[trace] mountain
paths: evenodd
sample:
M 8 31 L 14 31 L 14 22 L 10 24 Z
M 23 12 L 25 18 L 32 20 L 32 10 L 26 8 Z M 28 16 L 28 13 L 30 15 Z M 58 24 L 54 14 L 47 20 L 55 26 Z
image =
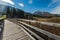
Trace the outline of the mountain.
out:
M 35 15 L 42 17 L 51 17 L 55 16 L 55 15 L 48 12 L 47 12 L 35 11 L 34 14 Z

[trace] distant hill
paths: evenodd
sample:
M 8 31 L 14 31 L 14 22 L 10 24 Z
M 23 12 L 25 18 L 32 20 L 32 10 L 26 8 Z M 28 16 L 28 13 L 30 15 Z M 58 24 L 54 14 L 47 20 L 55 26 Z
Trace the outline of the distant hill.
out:
M 47 12 L 35 11 L 34 14 L 35 15 L 42 17 L 51 17 L 58 16 L 56 17 L 60 16 L 60 15 L 56 14 L 52 14 L 48 12 Z
M 47 12 L 35 11 L 34 14 L 39 16 L 42 17 L 49 17 L 53 15 Z

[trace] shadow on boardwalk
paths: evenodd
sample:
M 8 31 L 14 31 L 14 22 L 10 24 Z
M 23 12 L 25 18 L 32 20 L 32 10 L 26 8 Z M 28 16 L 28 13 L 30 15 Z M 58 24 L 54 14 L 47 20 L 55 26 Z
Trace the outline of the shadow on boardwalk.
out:
M 4 24 L 4 20 L 0 20 L 0 40 L 3 40 L 3 36 Z

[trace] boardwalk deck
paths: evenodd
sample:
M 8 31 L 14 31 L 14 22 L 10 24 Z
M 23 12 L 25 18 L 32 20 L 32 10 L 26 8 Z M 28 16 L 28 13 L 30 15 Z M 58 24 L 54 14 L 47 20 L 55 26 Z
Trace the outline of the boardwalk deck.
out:
M 5 23 L 3 35 L 3 40 L 32 40 L 32 38 L 25 33 L 19 26 L 7 20 L 5 20 Z

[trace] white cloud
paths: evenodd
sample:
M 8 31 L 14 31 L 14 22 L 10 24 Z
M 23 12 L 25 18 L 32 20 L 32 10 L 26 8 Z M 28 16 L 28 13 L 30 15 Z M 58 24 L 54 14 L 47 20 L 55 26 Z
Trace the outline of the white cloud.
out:
M 32 4 L 33 0 L 29 0 L 28 3 L 31 4 Z
M 50 4 L 49 3 L 48 7 L 53 6 L 51 5 L 57 2 L 60 1 L 60 0 L 52 0 Z
M 58 14 L 60 14 L 60 6 L 58 6 L 54 8 L 51 13 Z
M 8 4 L 14 5 L 14 2 L 11 0 L 0 0 L 3 2 L 10 3 Z
M 24 4 L 23 3 L 19 3 L 20 6 L 23 7 L 24 7 Z

